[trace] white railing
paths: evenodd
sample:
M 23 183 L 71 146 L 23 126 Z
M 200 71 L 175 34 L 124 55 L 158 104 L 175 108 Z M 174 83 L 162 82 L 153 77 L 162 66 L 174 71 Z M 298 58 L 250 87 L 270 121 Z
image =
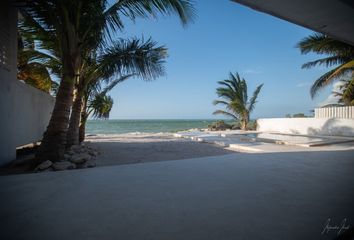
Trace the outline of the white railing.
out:
M 354 106 L 344 106 L 342 107 L 329 107 L 319 108 L 315 108 L 315 118 L 354 118 Z

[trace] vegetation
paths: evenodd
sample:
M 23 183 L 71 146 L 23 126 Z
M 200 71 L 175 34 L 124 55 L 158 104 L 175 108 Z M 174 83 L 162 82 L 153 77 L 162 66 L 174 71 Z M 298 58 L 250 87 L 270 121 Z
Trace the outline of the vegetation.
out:
M 86 63 L 81 72 L 81 76 L 76 88 L 76 96 L 73 104 L 67 136 L 67 147 L 77 144 L 83 140 L 84 132 L 82 132 L 80 138 L 80 124 L 86 124 L 87 114 L 84 121 L 80 121 L 80 117 L 84 117 L 85 114 L 80 112 L 85 112 L 92 93 L 96 93 L 95 96 L 98 96 L 96 91 L 90 91 L 94 88 L 97 89 L 102 84 L 110 84 L 104 93 L 106 93 L 119 83 L 134 75 L 145 80 L 151 80 L 164 75 L 163 63 L 167 55 L 167 50 L 164 46 L 159 46 L 151 39 L 146 40 L 133 38 L 126 40 L 121 39 L 114 42 L 101 51 L 97 57 L 96 55 L 84 59 Z M 81 131 L 84 131 L 85 126 L 81 126 Z M 105 94 L 99 94 L 103 96 Z
M 208 125 L 208 130 L 213 131 L 221 131 L 229 129 L 232 129 L 233 126 L 224 122 L 223 120 L 218 120 L 218 121 L 211 123 L 213 124 Z
M 113 89 L 117 84 L 122 82 L 128 79 L 133 76 L 132 74 L 124 76 L 112 81 L 107 81 L 107 79 L 100 78 L 94 79 L 90 82 L 83 92 L 82 105 L 80 120 L 79 131 L 79 142 L 83 142 L 85 138 L 85 134 L 86 124 L 87 120 L 90 115 L 95 118 L 102 119 L 109 118 L 110 112 L 112 108 L 113 104 L 113 99 L 108 95 L 107 95 L 109 91 Z
M 344 103 L 347 105 L 354 105 L 354 71 L 353 73 L 354 65 L 354 46 L 334 39 L 328 36 L 321 34 L 313 34 L 300 41 L 297 46 L 300 50 L 302 54 L 314 53 L 328 55 L 323 58 L 303 64 L 302 67 L 308 69 L 316 66 L 335 67 L 324 74 L 317 79 L 312 86 L 310 91 L 311 97 L 314 97 L 318 92 L 321 89 L 337 80 L 342 81 L 343 83 L 339 92 L 335 92 L 334 94 L 340 97 L 340 102 Z
M 307 116 L 303 113 L 297 113 L 292 115 L 290 114 L 286 114 L 286 118 L 305 118 L 309 117 Z
M 57 83 L 52 80 L 51 75 L 47 68 L 47 65 L 43 62 L 47 59 L 51 57 L 39 51 L 35 47 L 34 39 L 26 38 L 20 30 L 18 33 L 18 45 L 17 68 L 17 79 L 21 80 L 30 85 L 45 92 L 49 93 L 57 87 Z
M 240 122 L 242 130 L 246 130 L 249 122 L 250 117 L 250 113 L 254 110 L 258 95 L 263 85 L 263 84 L 259 85 L 253 93 L 250 99 L 248 97 L 247 84 L 245 79 L 241 79 L 238 73 L 234 74 L 230 73 L 229 79 L 217 82 L 221 87 L 217 88 L 216 92 L 220 100 L 213 101 L 214 105 L 223 105 L 226 110 L 217 110 L 212 114 L 222 114 L 231 117 L 235 120 Z
M 133 20 L 139 17 L 147 18 L 151 17 L 155 17 L 158 13 L 167 15 L 172 14 L 177 14 L 183 24 L 187 24 L 193 17 L 193 8 L 190 0 L 144 0 L 138 1 L 134 0 L 118 1 L 111 5 L 105 0 L 53 0 L 47 1 L 33 0 L 27 2 L 22 13 L 24 17 L 32 22 L 32 27 L 33 34 L 40 36 L 46 46 L 48 51 L 52 50 L 57 53 L 58 60 L 61 64 L 60 73 L 60 85 L 59 85 L 54 108 L 49 124 L 43 138 L 42 143 L 36 155 L 39 160 L 43 160 L 50 159 L 55 161 L 62 159 L 65 150 L 69 125 L 70 113 L 73 112 L 77 117 L 77 111 L 72 111 L 74 96 L 74 89 L 81 84 L 85 89 L 82 79 L 82 72 L 90 56 L 95 55 L 97 49 L 104 49 L 107 44 L 113 39 L 113 35 L 118 31 L 124 29 L 124 25 L 121 17 L 122 15 Z M 151 73 L 154 69 L 150 70 L 150 64 L 138 65 Z M 112 69 L 116 71 L 120 69 L 118 62 Z M 74 123 L 78 126 L 79 122 L 75 119 Z

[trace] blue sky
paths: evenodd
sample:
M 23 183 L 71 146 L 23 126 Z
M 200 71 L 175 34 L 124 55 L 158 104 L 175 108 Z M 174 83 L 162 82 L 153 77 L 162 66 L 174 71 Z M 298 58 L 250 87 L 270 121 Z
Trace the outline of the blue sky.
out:
M 217 81 L 227 78 L 230 71 L 237 72 L 246 79 L 251 92 L 259 83 L 264 83 L 257 105 L 251 117 L 255 118 L 264 117 L 282 117 L 288 113 L 292 114 L 302 112 L 306 114 L 329 96 L 331 87 L 323 91 L 316 99 L 312 100 L 309 95 L 309 89 L 313 81 L 327 70 L 323 68 L 317 68 L 309 70 L 300 69 L 304 62 L 320 57 L 315 55 L 301 55 L 295 44 L 312 31 L 265 14 L 261 13 L 227 0 L 197 0 L 195 5 L 197 17 L 193 23 L 184 28 L 175 16 L 146 20 L 137 20 L 134 24 L 127 21 L 125 32 L 118 37 L 142 36 L 146 38 L 151 37 L 160 44 L 167 46 L 169 55 L 166 65 L 167 75 L 154 81 L 146 82 L 140 79 L 131 79 L 117 86 L 111 93 L 114 100 L 114 106 L 111 113 L 111 119 L 198 119 L 221 118 L 211 114 L 217 107 L 211 104 L 216 97 L 215 90 L 217 86 Z

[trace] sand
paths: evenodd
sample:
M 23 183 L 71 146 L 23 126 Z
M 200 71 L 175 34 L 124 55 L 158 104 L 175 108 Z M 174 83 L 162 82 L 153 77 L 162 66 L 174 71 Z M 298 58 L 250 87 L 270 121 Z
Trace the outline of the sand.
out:
M 211 156 L 223 155 L 235 153 L 234 152 L 212 144 L 195 142 L 187 139 L 173 137 L 173 135 L 168 133 L 153 133 L 149 134 L 125 134 L 105 135 L 101 134 L 92 136 L 87 136 L 85 144 L 86 144 L 95 148 L 101 153 L 97 158 L 97 166 L 102 166 L 124 164 L 139 163 L 161 161 L 175 160 Z

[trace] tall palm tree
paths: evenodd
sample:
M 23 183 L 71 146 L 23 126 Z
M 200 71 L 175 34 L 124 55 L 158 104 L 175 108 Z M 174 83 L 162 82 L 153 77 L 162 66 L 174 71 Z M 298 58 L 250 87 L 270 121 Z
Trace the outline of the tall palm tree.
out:
M 82 101 L 83 103 L 81 113 L 79 131 L 79 143 L 83 142 L 85 138 L 85 134 L 86 124 L 87 120 L 90 115 L 94 118 L 100 119 L 104 119 L 108 118 L 111 110 L 113 106 L 113 100 L 107 93 L 113 89 L 116 85 L 132 77 L 132 73 L 131 75 L 127 75 L 123 76 L 111 81 L 107 81 L 107 79 L 99 79 L 90 82 L 84 92 Z
M 86 87 L 95 86 L 96 82 L 100 83 L 102 79 L 107 83 L 116 78 L 116 76 L 126 76 L 135 75 L 145 80 L 150 80 L 164 75 L 164 68 L 163 66 L 164 60 L 167 56 L 167 49 L 162 46 L 157 46 L 157 43 L 150 39 L 147 40 L 134 38 L 126 40 L 121 39 L 115 42 L 102 51 L 101 55 L 85 59 L 85 64 L 81 74 L 80 81 L 77 86 L 76 96 L 73 104 L 67 136 L 67 146 L 78 144 L 80 139 L 79 132 L 80 119 L 83 103 L 84 92 L 88 89 Z M 123 79 L 128 79 L 125 77 L 123 78 L 118 78 L 119 82 Z M 114 85 L 110 86 L 115 86 L 118 82 L 113 80 Z
M 247 84 L 246 80 L 240 77 L 237 72 L 235 75 L 230 72 L 229 79 L 217 82 L 221 87 L 217 88 L 216 92 L 219 98 L 212 103 L 215 105 L 223 105 L 226 110 L 217 110 L 212 114 L 221 114 L 226 116 L 231 117 L 235 120 L 241 122 L 241 130 L 246 130 L 250 117 L 250 113 L 254 110 L 258 95 L 263 85 L 263 84 L 259 85 L 253 93 L 252 97 L 249 100 L 247 90 Z
M 148 18 L 156 16 L 159 14 L 177 14 L 184 25 L 193 18 L 193 8 L 191 0 L 119 0 L 109 6 L 109 0 L 32 0 L 26 2 L 26 6 L 23 9 L 24 15 L 29 15 L 38 26 L 42 32 L 50 32 L 52 36 L 55 36 L 53 43 L 57 47 L 60 54 L 60 61 L 62 65 L 61 74 L 61 79 L 56 98 L 55 104 L 49 124 L 43 138 L 42 143 L 36 155 L 38 160 L 43 160 L 50 159 L 55 161 L 62 159 L 65 150 L 70 113 L 73 101 L 73 91 L 76 83 L 78 83 L 83 64 L 83 57 L 88 56 L 92 49 L 97 49 L 98 45 L 104 46 L 108 39 L 112 39 L 114 33 L 124 28 L 121 16 L 123 15 L 133 20 L 138 17 Z
M 354 88 L 354 46 L 351 45 L 332 38 L 326 35 L 315 33 L 305 38 L 298 43 L 297 46 L 300 50 L 302 54 L 315 53 L 328 56 L 303 64 L 302 67 L 308 69 L 316 66 L 335 67 L 324 74 L 317 79 L 312 86 L 310 92 L 312 98 L 315 97 L 319 90 L 338 80 L 349 77 L 351 79 L 343 87 L 340 101 L 341 101 L 349 105 L 354 105 L 354 100 L 353 96 Z

